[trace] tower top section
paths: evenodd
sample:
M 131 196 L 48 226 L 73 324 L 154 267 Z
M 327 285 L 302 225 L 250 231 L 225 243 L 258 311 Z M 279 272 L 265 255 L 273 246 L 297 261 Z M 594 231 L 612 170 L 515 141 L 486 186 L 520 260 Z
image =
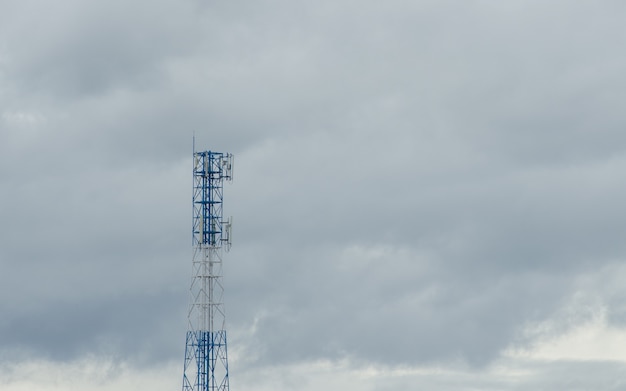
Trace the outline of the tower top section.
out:
M 214 180 L 224 181 L 222 180 L 232 181 L 233 155 L 229 153 L 216 152 L 210 151 L 202 151 L 198 152 L 194 151 L 194 176 L 209 177 Z
M 193 245 L 197 247 L 203 247 L 220 248 L 224 246 L 229 250 L 231 243 L 231 223 L 230 219 L 226 221 L 223 216 L 223 182 L 232 180 L 233 166 L 233 154 L 208 151 L 194 152 L 193 187 Z

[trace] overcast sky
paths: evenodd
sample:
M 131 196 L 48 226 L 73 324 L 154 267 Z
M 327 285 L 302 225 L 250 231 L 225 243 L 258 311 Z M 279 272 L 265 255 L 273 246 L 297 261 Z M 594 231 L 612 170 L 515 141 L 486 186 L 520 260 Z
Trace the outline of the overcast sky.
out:
M 277 0 L 58 0 L 0 0 L 0 388 L 5 391 L 108 391 L 181 389 L 191 268 L 191 204 L 192 134 L 198 148 L 235 154 L 234 182 L 226 186 L 224 209 L 234 219 L 234 247 L 225 257 L 225 288 L 231 389 L 259 391 L 516 390 L 626 390 L 626 208 L 626 52 L 625 3 L 621 1 L 449 0 L 323 0 L 312 2 Z

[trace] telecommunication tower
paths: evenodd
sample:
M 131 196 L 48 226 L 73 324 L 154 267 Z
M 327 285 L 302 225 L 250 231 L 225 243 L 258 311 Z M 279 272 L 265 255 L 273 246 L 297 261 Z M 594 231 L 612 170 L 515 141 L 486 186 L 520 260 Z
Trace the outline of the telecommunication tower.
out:
M 223 181 L 232 181 L 233 158 L 232 154 L 208 151 L 196 152 L 194 147 L 193 162 L 193 211 L 192 228 L 193 236 L 192 243 L 193 247 L 191 291 L 191 302 L 188 314 L 188 330 L 186 336 L 186 343 L 182 391 L 229 391 L 229 384 L 224 306 L 223 302 L 222 263 L 223 250 L 229 250 L 231 243 L 231 220 L 223 220 Z

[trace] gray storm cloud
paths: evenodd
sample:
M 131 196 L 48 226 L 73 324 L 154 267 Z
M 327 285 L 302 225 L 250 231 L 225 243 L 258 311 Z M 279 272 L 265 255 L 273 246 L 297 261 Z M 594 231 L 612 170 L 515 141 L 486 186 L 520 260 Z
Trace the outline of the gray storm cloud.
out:
M 231 339 L 246 356 L 241 365 L 253 370 L 266 365 L 348 359 L 366 365 L 412 366 L 462 362 L 477 370 L 488 367 L 509 348 L 532 346 L 525 328 L 553 317 L 580 289 L 581 277 L 607 308 L 611 325 L 623 326 L 623 288 L 601 289 L 607 271 L 623 262 L 626 225 L 621 204 L 625 197 L 624 64 L 623 5 L 611 1 L 591 3 L 512 1 L 506 3 L 431 1 L 356 2 L 347 0 L 297 4 L 284 1 L 198 2 L 46 2 L 30 0 L 2 2 L 0 11 L 0 349 L 36 351 L 57 362 L 95 353 L 128 357 L 140 363 L 162 363 L 182 356 L 191 254 L 191 136 L 195 132 L 198 147 L 235 153 L 235 182 L 225 190 L 225 213 L 235 217 L 234 246 L 225 266 L 226 302 Z M 538 382 L 561 384 L 559 375 L 538 371 Z M 590 372 L 606 375 L 621 370 L 589 364 Z

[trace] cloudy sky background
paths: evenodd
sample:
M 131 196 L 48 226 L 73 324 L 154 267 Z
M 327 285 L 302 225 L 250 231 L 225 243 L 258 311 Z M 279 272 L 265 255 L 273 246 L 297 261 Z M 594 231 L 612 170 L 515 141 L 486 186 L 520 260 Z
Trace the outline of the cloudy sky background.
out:
M 626 386 L 626 246 L 626 115 L 626 30 L 623 26 L 626 5 L 619 1 L 327 1 L 73 0 L 4 0 L 0 4 L 0 386 L 3 390 L 88 391 L 148 389 L 162 391 L 181 388 L 191 261 L 191 138 L 195 131 L 197 148 L 235 153 L 235 181 L 225 189 L 225 211 L 234 217 L 234 249 L 224 258 L 231 383 L 232 390 L 536 390 L 623 390 Z

